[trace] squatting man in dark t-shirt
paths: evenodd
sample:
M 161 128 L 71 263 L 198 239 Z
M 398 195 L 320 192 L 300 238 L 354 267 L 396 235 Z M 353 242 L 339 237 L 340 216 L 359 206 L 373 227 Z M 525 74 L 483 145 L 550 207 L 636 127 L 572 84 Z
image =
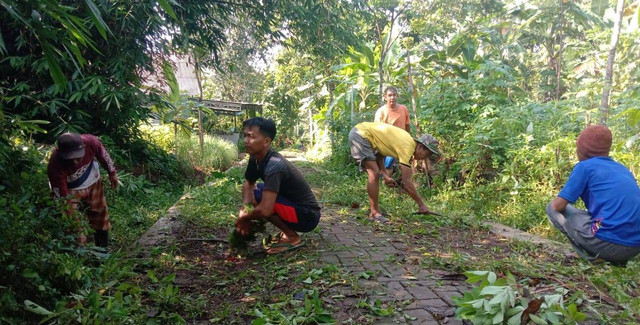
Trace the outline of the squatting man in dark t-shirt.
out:
M 236 229 L 243 235 L 247 235 L 250 230 L 251 220 L 264 218 L 282 231 L 278 241 L 267 250 L 267 254 L 277 254 L 300 247 L 303 243 L 297 232 L 309 232 L 317 227 L 320 217 L 320 208 L 310 187 L 298 169 L 281 155 L 271 148 L 271 143 L 276 134 L 276 126 L 272 120 L 256 117 L 244 121 L 243 126 L 244 144 L 250 157 L 245 174 L 245 181 L 242 188 L 243 196 L 243 203 L 253 205 L 255 209 L 248 211 L 243 207 L 239 212 L 239 216 L 235 223 Z M 256 185 L 257 179 L 261 179 L 265 182 Z

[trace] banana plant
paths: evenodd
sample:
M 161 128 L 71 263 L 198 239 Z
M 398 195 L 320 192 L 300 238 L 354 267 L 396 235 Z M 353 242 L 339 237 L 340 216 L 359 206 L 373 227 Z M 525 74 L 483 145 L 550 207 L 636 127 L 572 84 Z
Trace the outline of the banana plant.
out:
M 379 48 L 364 47 L 358 48 L 350 48 L 348 55 L 344 58 L 343 63 L 332 67 L 333 73 L 322 81 L 326 82 L 331 81 L 337 83 L 333 95 L 333 99 L 328 106 L 327 114 L 332 114 L 336 106 L 345 111 L 350 111 L 350 120 L 353 125 L 356 111 L 360 112 L 373 110 L 377 109 L 378 100 L 377 96 L 380 80 L 377 63 L 380 57 Z M 404 85 L 407 66 L 403 57 L 405 53 L 398 44 L 393 44 L 389 50 L 383 62 L 383 80 L 387 80 L 388 84 L 395 85 Z

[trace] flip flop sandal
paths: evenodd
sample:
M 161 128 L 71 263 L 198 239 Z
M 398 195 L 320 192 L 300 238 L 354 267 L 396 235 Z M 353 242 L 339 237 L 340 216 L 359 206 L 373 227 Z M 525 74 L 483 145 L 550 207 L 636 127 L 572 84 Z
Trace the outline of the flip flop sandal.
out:
M 380 214 L 373 217 L 369 217 L 369 220 L 373 221 L 380 224 L 389 224 L 390 222 L 390 220 L 381 214 Z
M 286 249 L 282 250 L 278 250 L 280 251 L 270 253 L 267 249 L 267 254 L 271 255 L 275 255 L 283 253 L 290 251 L 295 250 L 305 245 L 304 241 L 301 241 L 301 242 L 297 244 L 285 243 L 276 243 L 272 245 L 271 245 L 269 249 L 282 247 Z

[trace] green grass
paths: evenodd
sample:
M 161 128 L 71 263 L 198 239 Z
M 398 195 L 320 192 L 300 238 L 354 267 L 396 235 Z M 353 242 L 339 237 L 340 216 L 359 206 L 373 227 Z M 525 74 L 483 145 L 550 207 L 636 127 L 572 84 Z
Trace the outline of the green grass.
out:
M 142 176 L 137 177 L 124 173 L 119 173 L 119 180 L 124 184 L 115 191 L 107 188 L 107 202 L 113 228 L 111 232 L 114 247 L 119 248 L 129 247 L 174 204 L 185 193 L 188 183 L 178 183 L 162 181 L 155 184 L 149 182 Z
M 233 162 L 238 156 L 237 145 L 213 136 L 204 135 L 204 140 L 203 151 L 200 150 L 200 145 L 198 135 L 193 135 L 189 137 L 178 137 L 174 151 L 180 160 L 189 161 L 192 165 L 197 167 L 206 171 L 217 170 L 225 170 L 231 166 Z
M 193 189 L 190 193 L 190 197 L 183 202 L 180 207 L 183 220 L 190 222 L 197 226 L 207 226 L 212 227 L 231 226 L 237 216 L 238 210 L 242 202 L 241 193 L 241 186 L 244 181 L 244 168 L 239 167 L 230 169 L 224 173 L 214 173 L 206 179 L 207 186 L 203 186 Z

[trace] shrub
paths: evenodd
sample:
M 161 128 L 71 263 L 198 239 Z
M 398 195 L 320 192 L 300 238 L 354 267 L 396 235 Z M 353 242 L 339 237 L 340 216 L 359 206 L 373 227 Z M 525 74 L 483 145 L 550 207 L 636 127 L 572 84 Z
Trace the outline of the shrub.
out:
M 161 125 L 157 125 L 143 124 L 138 128 L 141 133 L 143 138 L 148 141 L 155 144 L 164 150 L 170 152 L 175 146 L 175 135 L 174 131 L 170 125 L 165 124 Z

